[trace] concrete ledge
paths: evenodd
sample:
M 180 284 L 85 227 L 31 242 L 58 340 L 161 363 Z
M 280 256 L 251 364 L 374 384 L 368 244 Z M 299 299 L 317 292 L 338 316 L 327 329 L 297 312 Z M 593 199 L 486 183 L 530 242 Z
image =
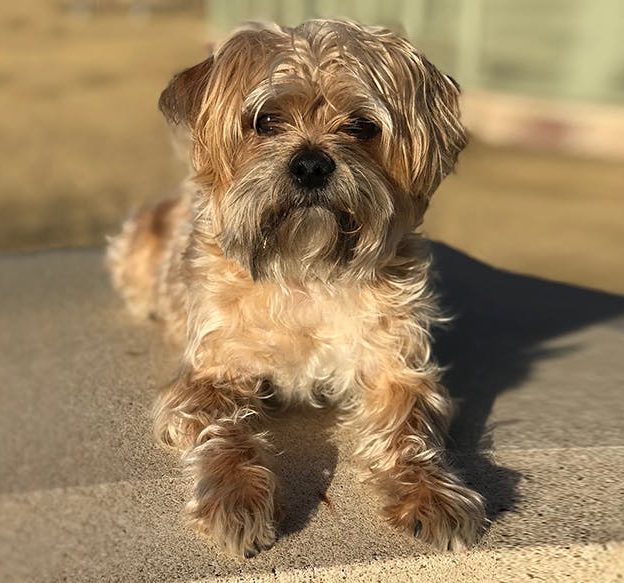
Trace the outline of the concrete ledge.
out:
M 0 256 L 0 403 L 0 581 L 208 581 L 220 576 L 242 581 L 521 581 L 525 580 L 616 581 L 624 554 L 623 486 L 624 454 L 622 380 L 624 376 L 624 298 L 495 270 L 443 245 L 434 248 L 446 304 L 458 316 L 454 329 L 441 335 L 436 349 L 442 361 L 454 364 L 446 379 L 460 409 L 452 431 L 457 460 L 470 481 L 487 496 L 493 525 L 476 550 L 459 555 L 434 555 L 412 538 L 389 529 L 376 515 L 377 501 L 365 485 L 358 483 L 350 459 L 352 436 L 334 430 L 330 412 L 293 411 L 273 421 L 283 487 L 281 537 L 274 549 L 248 561 L 232 560 L 186 530 L 179 515 L 189 487 L 173 460 L 151 445 L 148 412 L 155 391 L 175 369 L 176 353 L 161 341 L 157 325 L 132 323 L 109 288 L 98 251 L 73 250 Z
M 621 544 L 599 545 L 594 544 L 559 547 L 535 547 L 507 550 L 477 550 L 460 556 L 447 554 L 435 556 L 407 558 L 361 564 L 346 567 L 312 568 L 282 572 L 269 575 L 246 575 L 227 578 L 227 582 L 282 583 L 313 583 L 330 581 L 356 583 L 386 582 L 399 583 L 429 583 L 452 582 L 489 583 L 500 581 L 517 583 L 541 581 L 599 582 L 621 581 L 621 574 L 624 569 L 624 550 Z M 202 583 L 209 580 L 203 579 L 192 583 Z

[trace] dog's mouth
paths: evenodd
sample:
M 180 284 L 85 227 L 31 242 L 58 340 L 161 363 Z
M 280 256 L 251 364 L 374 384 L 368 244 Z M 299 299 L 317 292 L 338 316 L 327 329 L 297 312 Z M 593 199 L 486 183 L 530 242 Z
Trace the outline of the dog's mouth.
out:
M 294 193 L 287 202 L 267 210 L 262 218 L 260 230 L 254 244 L 250 259 L 251 274 L 254 279 L 258 279 L 265 275 L 267 265 L 275 259 L 290 263 L 296 263 L 304 268 L 313 263 L 322 263 L 347 265 L 353 259 L 359 238 L 359 226 L 353 213 L 337 208 L 328 198 L 323 189 Z
M 313 189 L 303 188 L 296 188 L 290 195 L 284 206 L 287 206 L 290 212 L 300 209 L 304 209 L 316 207 L 323 208 L 331 212 L 335 212 L 335 205 L 331 205 L 329 194 L 325 186 Z

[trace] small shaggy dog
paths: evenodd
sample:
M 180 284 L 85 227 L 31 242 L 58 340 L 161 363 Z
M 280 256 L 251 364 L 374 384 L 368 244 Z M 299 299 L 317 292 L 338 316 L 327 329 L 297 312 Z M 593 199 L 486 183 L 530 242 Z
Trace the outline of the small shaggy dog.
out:
M 462 483 L 445 458 L 445 438 L 451 407 L 431 352 L 430 328 L 439 318 L 429 280 L 428 246 L 417 231 L 434 190 L 453 167 L 467 140 L 458 112 L 458 86 L 401 37 L 389 31 L 342 21 L 312 20 L 294 28 L 258 24 L 236 32 L 205 61 L 175 76 L 160 98 L 160 108 L 169 122 L 188 137 L 194 174 L 182 196 L 138 213 L 124 224 L 122 233 L 111 241 L 107 257 L 114 283 L 133 312 L 162 320 L 170 334 L 184 342 L 185 350 L 177 379 L 160 395 L 155 408 L 155 433 L 161 444 L 178 451 L 195 481 L 187 511 L 196 529 L 213 537 L 228 551 L 250 557 L 276 540 L 275 507 L 276 476 L 272 473 L 267 437 L 259 427 L 267 394 L 284 402 L 337 403 L 360 440 L 357 453 L 370 480 L 386 498 L 383 512 L 391 524 L 411 531 L 438 549 L 460 549 L 475 541 L 485 522 L 483 498 Z

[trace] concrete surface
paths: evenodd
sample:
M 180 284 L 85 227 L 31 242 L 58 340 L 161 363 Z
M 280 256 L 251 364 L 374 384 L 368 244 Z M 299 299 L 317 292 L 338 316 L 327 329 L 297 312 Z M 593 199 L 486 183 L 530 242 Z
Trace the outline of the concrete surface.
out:
M 460 409 L 453 428 L 453 448 L 467 478 L 487 496 L 492 526 L 477 548 L 467 553 L 435 555 L 407 535 L 390 530 L 376 515 L 377 501 L 365 485 L 358 483 L 350 459 L 351 436 L 333 430 L 330 412 L 292 411 L 273 420 L 283 485 L 281 538 L 273 549 L 247 561 L 230 559 L 187 530 L 180 513 L 190 485 L 180 474 L 175 460 L 151 445 L 149 410 L 154 393 L 173 373 L 177 354 L 162 342 L 157 325 L 132 322 L 108 286 L 99 251 L 69 250 L 0 257 L 0 581 L 180 581 L 209 581 L 219 576 L 228 581 L 537 581 L 606 582 L 621 580 L 624 569 L 624 398 L 624 298 L 494 270 L 440 244 L 435 248 L 446 305 L 458 315 L 453 329 L 440 335 L 436 349 L 442 361 L 453 365 L 446 378 Z

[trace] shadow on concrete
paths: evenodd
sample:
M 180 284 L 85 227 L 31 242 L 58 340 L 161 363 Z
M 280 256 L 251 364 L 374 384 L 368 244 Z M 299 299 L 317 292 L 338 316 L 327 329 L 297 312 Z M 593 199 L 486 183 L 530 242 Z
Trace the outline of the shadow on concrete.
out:
M 433 244 L 435 267 L 439 277 L 438 286 L 445 310 L 456 317 L 449 329 L 437 332 L 435 351 L 439 362 L 449 368 L 444 380 L 457 406 L 457 413 L 451 428 L 450 445 L 458 466 L 468 481 L 487 498 L 489 516 L 492 521 L 502 512 L 515 509 L 518 500 L 517 486 L 521 477 L 519 473 L 496 465 L 488 456 L 490 427 L 486 424 L 498 394 L 513 389 L 527 379 L 533 363 L 541 359 L 552 357 L 553 353 L 541 347 L 544 342 L 589 325 L 624 314 L 624 297 L 510 273 L 492 268 L 440 243 Z
M 307 407 L 299 407 L 278 412 L 269 426 L 277 452 L 275 470 L 279 479 L 280 489 L 278 496 L 280 527 L 280 535 L 286 535 L 303 530 L 320 504 L 327 501 L 326 492 L 334 476 L 338 458 L 338 449 L 332 438 L 336 423 L 335 413 L 329 409 L 320 410 Z
M 558 356 L 559 352 L 542 348 L 543 342 L 589 325 L 624 314 L 624 297 L 502 271 L 488 266 L 440 243 L 433 243 L 433 250 L 440 294 L 445 311 L 456 318 L 449 328 L 437 332 L 435 351 L 440 362 L 448 368 L 444 381 L 458 407 L 451 429 L 449 448 L 455 464 L 468 482 L 487 499 L 489 520 L 494 520 L 503 512 L 512 511 L 517 507 L 520 472 L 497 465 L 491 458 L 491 429 L 488 420 L 497 396 L 522 384 L 528 377 L 536 360 Z M 318 507 L 326 500 L 325 493 L 334 475 L 339 452 L 331 437 L 335 424 L 335 414 L 329 410 L 297 409 L 277 411 L 269 425 L 278 453 L 276 471 L 280 479 L 281 535 L 302 531 Z

